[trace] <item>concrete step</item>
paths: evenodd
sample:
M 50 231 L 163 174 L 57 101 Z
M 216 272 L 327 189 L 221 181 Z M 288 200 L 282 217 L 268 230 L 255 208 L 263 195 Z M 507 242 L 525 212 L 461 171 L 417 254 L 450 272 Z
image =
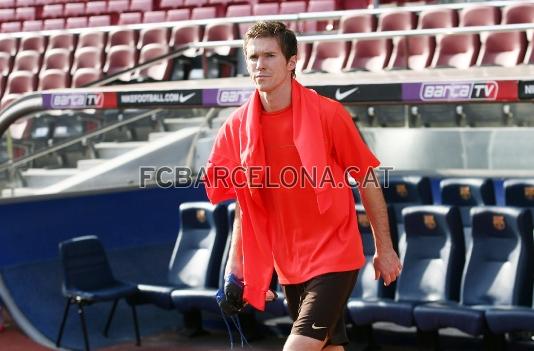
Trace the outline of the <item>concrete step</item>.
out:
M 6 198 L 24 196 L 30 196 L 35 194 L 35 193 L 40 189 L 36 188 L 22 187 L 24 188 L 15 188 L 11 189 L 7 188 L 1 190 L 0 197 L 2 198 Z
M 77 169 L 81 171 L 84 171 L 96 166 L 106 161 L 107 160 L 101 159 L 83 159 L 77 161 Z
M 48 169 L 35 168 L 31 168 L 21 173 L 26 183 L 28 188 L 40 188 L 49 186 L 54 184 L 69 177 L 76 175 L 80 172 L 78 169 L 72 168 Z
M 130 151 L 147 144 L 147 142 L 119 142 L 121 143 L 113 142 L 102 142 L 94 145 L 97 152 L 98 157 L 101 159 L 111 159 Z
M 204 121 L 206 117 L 193 117 L 191 118 L 167 118 L 163 120 L 163 122 L 167 131 L 175 131 L 188 127 L 197 127 L 201 125 Z

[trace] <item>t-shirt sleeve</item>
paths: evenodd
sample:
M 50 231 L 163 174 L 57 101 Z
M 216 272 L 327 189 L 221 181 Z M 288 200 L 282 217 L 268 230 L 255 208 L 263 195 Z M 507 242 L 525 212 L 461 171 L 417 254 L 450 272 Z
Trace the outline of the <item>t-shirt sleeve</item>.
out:
M 235 199 L 236 197 L 235 189 L 232 180 L 232 175 L 239 163 L 235 161 L 230 130 L 228 124 L 225 124 L 220 130 L 216 138 L 205 169 L 204 176 L 204 182 L 207 195 L 211 203 L 215 204 L 226 200 Z
M 362 184 L 368 171 L 378 166 L 380 162 L 371 151 L 365 143 L 355 125 L 350 115 L 341 104 L 338 104 L 336 112 L 332 123 L 330 124 L 332 143 L 336 159 L 344 171 L 348 171 L 349 175 L 361 184 Z

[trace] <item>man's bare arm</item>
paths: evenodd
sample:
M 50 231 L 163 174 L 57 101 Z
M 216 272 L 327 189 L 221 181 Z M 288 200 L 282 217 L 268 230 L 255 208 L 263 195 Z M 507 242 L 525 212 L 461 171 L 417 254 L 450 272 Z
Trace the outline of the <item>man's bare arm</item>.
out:
M 225 275 L 232 273 L 239 279 L 243 279 L 243 253 L 242 249 L 241 228 L 241 210 L 238 202 L 236 200 L 235 212 L 235 216 L 233 226 L 231 244 L 228 260 L 225 271 Z
M 385 201 L 379 184 L 367 184 L 360 187 L 361 199 L 372 227 L 376 250 L 374 258 L 375 279 L 383 278 L 385 285 L 388 285 L 396 280 L 402 268 L 399 258 L 393 248 L 389 226 L 388 215 Z

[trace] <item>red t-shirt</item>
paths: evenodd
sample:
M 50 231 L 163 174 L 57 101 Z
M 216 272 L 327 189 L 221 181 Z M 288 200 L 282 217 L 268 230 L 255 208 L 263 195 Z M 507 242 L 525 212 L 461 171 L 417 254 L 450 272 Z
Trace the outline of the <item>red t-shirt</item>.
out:
M 274 264 L 281 284 L 298 284 L 323 273 L 352 270 L 361 267 L 364 261 L 361 240 L 358 230 L 353 197 L 349 187 L 332 187 L 333 205 L 325 213 L 320 214 L 317 206 L 316 195 L 309 178 L 305 178 L 302 173 L 302 163 L 293 141 L 293 129 L 292 110 L 290 106 L 284 110 L 272 113 L 262 112 L 261 125 L 266 165 L 270 169 L 267 173 L 269 179 L 268 186 L 261 190 L 262 196 L 269 218 Z M 317 176 L 316 182 L 332 180 L 337 184 L 343 181 L 343 169 L 330 157 L 328 164 L 332 166 L 332 178 Z

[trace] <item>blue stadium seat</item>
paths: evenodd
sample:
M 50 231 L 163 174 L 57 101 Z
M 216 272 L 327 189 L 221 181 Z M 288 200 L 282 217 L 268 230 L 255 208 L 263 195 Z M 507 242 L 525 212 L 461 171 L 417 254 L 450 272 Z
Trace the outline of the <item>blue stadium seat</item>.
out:
M 488 206 L 495 205 L 494 182 L 489 178 L 447 178 L 440 181 L 440 185 L 441 201 L 443 205 L 455 206 L 459 208 L 461 215 L 464 229 L 465 245 L 467 252 L 472 242 L 471 233 L 471 222 L 470 211 L 472 207 L 479 206 Z
M 532 261 L 533 244 L 532 231 L 532 217 L 529 211 L 524 209 L 497 207 L 477 207 L 472 210 L 473 225 L 472 229 L 473 237 L 473 243 L 467 265 L 462 280 L 461 299 L 459 303 L 451 302 L 434 303 L 417 306 L 414 311 L 414 317 L 417 325 L 421 330 L 437 332 L 441 328 L 452 327 L 474 336 L 483 334 L 486 341 L 495 340 L 495 336 L 491 334 L 486 323 L 485 312 L 493 307 L 502 306 L 529 305 L 531 300 L 533 266 Z
M 419 176 L 407 176 L 391 175 L 388 182 L 389 183 L 383 182 L 383 191 L 386 202 L 392 206 L 394 210 L 395 218 L 397 225 L 397 232 L 399 236 L 399 248 L 401 255 L 404 251 L 405 239 L 402 210 L 409 206 L 433 204 L 432 196 L 431 183 L 429 177 Z
M 402 210 L 405 217 L 406 240 L 406 251 L 403 262 L 403 269 L 397 283 L 394 299 L 381 298 L 373 301 L 360 300 L 350 301 L 348 305 L 352 321 L 357 325 L 367 325 L 380 321 L 392 322 L 404 326 L 409 327 L 414 325 L 413 312 L 414 306 L 428 301 L 446 301 L 458 299 L 461 274 L 465 256 L 460 215 L 457 208 L 446 206 L 415 206 Z
M 67 300 L 55 346 L 60 347 L 63 334 L 69 311 L 71 305 L 76 304 L 81 320 L 85 351 L 89 351 L 89 341 L 84 310 L 85 306 L 99 302 L 114 301 L 104 330 L 106 337 L 119 299 L 124 298 L 130 304 L 132 311 L 137 345 L 140 345 L 139 331 L 135 306 L 131 299 L 138 293 L 135 285 L 119 281 L 113 275 L 104 249 L 99 239 L 95 236 L 85 236 L 71 239 L 60 243 L 59 249 L 63 270 L 63 280 L 62 291 Z
M 505 197 L 505 205 L 510 206 L 521 207 L 534 209 L 534 179 L 508 179 L 504 181 L 503 185 Z
M 214 288 L 218 286 L 218 280 L 222 257 L 228 234 L 227 204 L 212 205 L 207 202 L 193 202 L 180 205 L 180 211 L 181 227 L 169 265 L 168 281 L 161 285 L 138 284 L 139 296 L 137 303 L 151 303 L 165 309 L 174 309 L 174 304 L 171 297 L 171 291 L 178 289 L 203 288 Z

